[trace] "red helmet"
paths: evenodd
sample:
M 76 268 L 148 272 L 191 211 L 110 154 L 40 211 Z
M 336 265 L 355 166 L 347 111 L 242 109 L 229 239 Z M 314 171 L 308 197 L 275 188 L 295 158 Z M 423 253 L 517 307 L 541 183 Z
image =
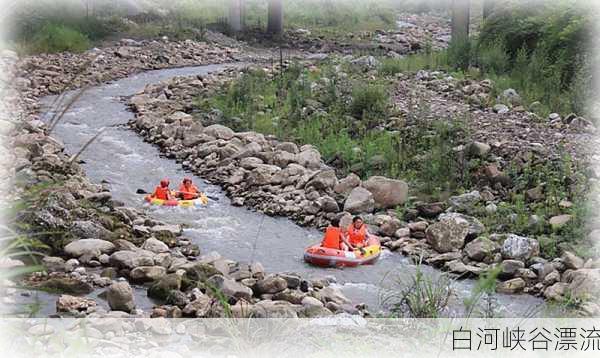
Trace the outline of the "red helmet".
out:
M 171 182 L 167 179 L 164 179 L 160 181 L 161 188 L 162 187 L 168 187 L 170 183 Z

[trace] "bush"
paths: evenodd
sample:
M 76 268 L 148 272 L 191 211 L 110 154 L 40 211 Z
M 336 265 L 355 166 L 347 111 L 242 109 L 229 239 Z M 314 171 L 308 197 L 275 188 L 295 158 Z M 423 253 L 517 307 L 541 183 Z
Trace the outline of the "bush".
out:
M 369 84 L 365 85 L 359 85 L 352 90 L 352 101 L 350 105 L 350 112 L 352 116 L 365 120 L 367 129 L 373 128 L 387 113 L 387 105 L 389 100 L 389 96 L 384 87 L 379 85 Z
M 40 29 L 33 37 L 30 45 L 28 45 L 30 52 L 43 53 L 51 53 L 68 51 L 75 52 L 82 52 L 88 49 L 91 43 L 86 35 L 72 28 L 63 25 L 51 24 L 47 24 Z

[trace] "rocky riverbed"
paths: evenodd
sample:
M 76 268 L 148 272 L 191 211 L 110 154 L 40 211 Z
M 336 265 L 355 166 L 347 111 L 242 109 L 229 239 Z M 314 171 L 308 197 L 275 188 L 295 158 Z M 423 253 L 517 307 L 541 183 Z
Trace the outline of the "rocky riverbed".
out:
M 27 225 L 25 232 L 54 232 L 39 238 L 49 246 L 42 261 L 47 273 L 30 275 L 21 283 L 34 288 L 65 292 L 57 301 L 57 311 L 80 315 L 104 313 L 95 301 L 78 295 L 101 289 L 110 309 L 124 311 L 134 315 L 215 317 L 231 314 L 237 316 L 318 316 L 339 313 L 368 314 L 355 306 L 325 279 L 310 280 L 294 274 L 266 274 L 259 264 L 249 265 L 241 264 L 212 253 L 201 254 L 196 246 L 183 236 L 181 227 L 158 221 L 114 199 L 107 188 L 89 181 L 78 164 L 50 134 L 47 125 L 38 118 L 40 96 L 113 80 L 147 69 L 269 58 L 264 52 L 191 41 L 177 42 L 123 40 L 115 46 L 83 53 L 36 56 L 19 60 L 13 53 L 3 52 L 6 80 L 14 85 L 3 94 L 10 117 L 1 123 L 7 171 L 3 175 L 4 185 L 9 180 L 16 185 L 11 198 L 34 199 L 16 220 Z M 511 234 L 481 238 L 482 225 L 476 218 L 463 213 L 462 208 L 486 200 L 486 193 L 477 191 L 450 198 L 447 203 L 431 203 L 421 206 L 412 221 L 399 218 L 394 208 L 408 200 L 408 185 L 400 180 L 374 176 L 363 181 L 355 175 L 338 177 L 334 168 L 325 165 L 317 149 L 309 145 L 301 146 L 252 132 L 237 133 L 219 124 L 204 125 L 188 114 L 198 89 L 219 86 L 236 75 L 236 70 L 219 74 L 176 78 L 148 87 L 128 101 L 137 114 L 132 127 L 187 169 L 224 187 L 234 204 L 251 207 L 267 214 L 287 216 L 304 225 L 323 227 L 334 217 L 341 217 L 345 225 L 353 214 L 361 214 L 387 247 L 463 276 L 476 276 L 493 267 L 500 267 L 502 273 L 498 291 L 507 293 L 528 292 L 559 300 L 571 293 L 587 295 L 598 281 L 598 261 L 585 261 L 570 253 L 549 261 L 539 257 L 539 245 L 536 240 Z M 138 311 L 130 282 L 149 285 L 148 295 L 165 302 L 151 310 Z M 10 287 L 3 292 L 14 301 L 19 293 Z M 5 260 L 2 267 L 22 266 L 21 261 Z M 593 315 L 599 308 L 589 303 L 586 312 Z M 213 287 L 224 293 L 224 298 L 214 294 Z
M 402 181 L 377 176 L 362 180 L 354 174 L 337 178 L 335 168 L 325 165 L 317 148 L 310 145 L 300 146 L 254 132 L 236 132 L 218 123 L 205 126 L 188 113 L 200 88 L 208 91 L 223 84 L 238 74 L 236 70 L 215 75 L 189 78 L 177 78 L 147 87 L 129 101 L 137 117 L 131 126 L 149 141 L 158 145 L 166 156 L 182 163 L 183 167 L 224 187 L 236 205 L 249 206 L 267 214 L 288 216 L 303 225 L 323 227 L 333 218 L 341 218 L 343 225 L 347 225 L 354 214 L 363 215 L 372 232 L 381 236 L 383 244 L 391 249 L 464 277 L 480 275 L 495 268 L 500 270 L 497 291 L 507 293 L 528 293 L 559 301 L 571 294 L 587 298 L 597 280 L 599 262 L 591 259 L 585 261 L 567 250 L 559 257 L 547 259 L 540 257 L 540 245 L 536 239 L 508 233 L 484 235 L 485 227 L 478 218 L 468 215 L 476 205 L 483 203 L 491 207 L 495 197 L 502 197 L 502 180 L 495 187 L 493 182 L 504 174 L 492 163 L 486 173 L 493 184 L 483 183 L 482 189 L 449 198 L 447 202 L 419 204 L 412 219 L 400 218 L 395 208 L 408 200 L 408 184 Z M 555 121 L 549 125 L 533 124 L 540 127 L 535 137 L 516 140 L 532 142 L 536 138 L 547 141 L 549 150 L 554 146 L 551 142 L 562 127 Z M 585 139 L 586 127 L 572 122 L 562 136 L 576 142 L 582 130 Z M 474 141 L 468 150 L 483 157 L 492 148 L 485 143 Z M 496 146 L 501 150 L 520 147 L 512 137 L 510 143 Z M 549 219 L 552 223 L 564 226 L 565 215 Z M 586 303 L 587 314 L 594 314 L 598 308 L 592 303 Z M 576 144 L 571 146 L 574 157 L 583 152 Z M 485 139 L 484 131 L 478 138 Z M 515 154 L 509 151 L 501 155 Z

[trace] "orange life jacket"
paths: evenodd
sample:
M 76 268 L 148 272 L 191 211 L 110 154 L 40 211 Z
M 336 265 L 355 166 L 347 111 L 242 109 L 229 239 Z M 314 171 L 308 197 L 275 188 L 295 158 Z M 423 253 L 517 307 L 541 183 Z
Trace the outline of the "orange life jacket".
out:
M 192 185 L 188 188 L 183 184 L 181 184 L 178 191 L 184 200 L 191 200 L 197 198 L 199 193 L 199 189 L 194 185 Z
M 326 229 L 325 235 L 321 244 L 322 247 L 336 249 L 340 250 L 341 246 L 341 237 L 342 233 L 340 228 L 331 226 Z
M 164 187 L 158 186 L 155 189 L 154 194 L 153 192 L 152 197 L 157 198 L 155 199 L 168 200 L 169 198 L 169 191 L 168 187 Z
M 355 245 L 362 245 L 365 243 L 366 237 L 366 225 L 364 224 L 358 229 L 355 228 L 353 224 L 350 224 L 350 225 L 347 230 L 349 243 L 354 246 Z

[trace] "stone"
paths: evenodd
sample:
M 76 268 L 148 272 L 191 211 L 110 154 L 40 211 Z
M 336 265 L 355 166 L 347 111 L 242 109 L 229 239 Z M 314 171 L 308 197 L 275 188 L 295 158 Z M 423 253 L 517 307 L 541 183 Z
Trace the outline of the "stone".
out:
M 362 187 L 355 187 L 350 193 L 346 199 L 344 203 L 344 211 L 348 212 L 352 214 L 365 213 L 369 213 L 373 211 L 375 207 L 375 202 L 372 193 L 366 189 Z
M 66 271 L 64 259 L 60 258 L 61 257 L 44 256 L 42 260 L 42 263 L 48 272 L 64 272 Z
M 159 266 L 140 266 L 133 268 L 130 272 L 129 276 L 133 282 L 152 282 L 157 280 L 166 275 L 166 268 Z
M 522 261 L 516 260 L 512 260 L 508 259 L 510 260 L 505 260 L 501 262 L 500 266 L 501 270 L 499 274 L 500 279 L 501 278 L 511 278 L 515 276 L 518 271 L 518 270 L 522 269 L 526 266 L 525 265 Z
M 81 297 L 63 294 L 59 296 L 56 302 L 56 308 L 57 312 L 79 312 L 90 313 L 94 311 L 97 305 L 95 301 L 91 299 L 85 297 Z
M 545 298 L 549 300 L 558 301 L 556 302 L 561 302 L 565 300 L 565 295 L 568 291 L 568 284 L 561 282 L 557 282 L 549 286 L 545 289 L 543 293 Z
M 499 246 L 494 242 L 484 237 L 479 237 L 470 242 L 466 244 L 463 250 L 467 255 L 471 259 L 475 261 L 484 261 L 484 259 L 492 257 L 494 253 L 495 253 L 499 250 Z
M 141 248 L 148 251 L 156 253 L 163 253 L 168 252 L 170 251 L 168 246 L 163 242 L 155 238 L 149 238 L 142 244 Z
M 420 216 L 431 219 L 435 218 L 444 211 L 444 203 L 439 202 L 436 202 L 432 203 L 419 203 L 415 206 Z
M 510 88 L 509 88 L 505 90 L 504 90 L 497 100 L 499 100 L 504 103 L 514 107 L 514 106 L 518 106 L 522 104 L 522 100 L 519 94 L 514 89 Z
M 350 173 L 349 175 L 342 179 L 338 181 L 338 182 L 334 187 L 334 192 L 341 195 L 345 197 L 355 188 L 361 185 L 360 177 L 354 173 Z
M 501 254 L 504 259 L 514 259 L 524 261 L 526 261 L 532 257 L 539 255 L 539 244 L 537 240 L 512 234 L 509 234 L 504 241 L 501 248 Z
M 502 114 L 508 113 L 510 109 L 509 108 L 509 107 L 503 104 L 497 104 L 493 106 L 493 110 L 495 113 Z
M 549 223 L 551 227 L 555 230 L 559 229 L 563 227 L 572 220 L 572 215 L 565 214 L 561 215 L 555 216 L 549 219 Z
M 387 215 L 376 215 L 376 223 L 379 227 L 380 234 L 391 237 L 395 235 L 402 225 L 401 221 L 395 217 Z
M 468 237 L 471 238 L 475 238 L 485 232 L 485 226 L 477 218 L 463 214 L 459 213 L 444 213 L 439 216 L 439 220 L 450 219 L 459 219 L 463 220 L 467 222 L 469 226 Z
M 182 281 L 182 276 L 175 273 L 171 273 L 173 274 L 168 274 L 162 277 L 149 288 L 147 293 L 148 297 L 157 299 L 162 300 L 166 300 L 169 294 L 173 290 L 180 290 Z
M 322 211 L 326 213 L 336 213 L 340 210 L 338 204 L 334 199 L 329 196 L 324 196 L 320 198 L 316 202 L 320 209 Z
M 411 232 L 422 232 L 426 231 L 426 230 L 429 225 L 429 223 L 425 221 L 420 221 L 418 222 L 412 222 L 407 224 L 407 226 Z
M 362 187 L 372 193 L 376 208 L 384 209 L 391 208 L 404 204 L 408 198 L 408 184 L 401 180 L 390 179 L 380 176 L 373 176 L 362 183 Z
M 298 318 L 296 310 L 292 304 L 286 301 L 280 301 L 264 300 L 259 302 L 252 306 L 250 315 L 254 318 Z
M 70 233 L 75 237 L 79 239 L 95 239 L 106 240 L 112 238 L 112 233 L 105 228 L 91 221 L 74 221 L 71 226 Z
M 564 264 L 567 269 L 571 269 L 576 270 L 584 267 L 584 260 L 571 252 L 567 251 L 565 251 L 562 255 L 561 257 Z
M 253 293 L 252 289 L 241 284 L 231 279 L 226 278 L 221 275 L 214 275 L 207 280 L 208 283 L 212 285 L 217 289 L 224 295 L 236 299 L 243 299 L 247 301 L 251 300 Z
M 81 239 L 79 240 L 73 241 L 65 246 L 64 249 L 65 253 L 73 257 L 80 257 L 84 255 L 88 255 L 92 257 L 97 257 L 101 254 L 108 254 L 115 250 L 115 245 L 109 241 L 97 239 Z
M 426 231 L 426 241 L 433 249 L 440 253 L 442 253 L 459 250 L 464 246 L 465 240 L 469 230 L 468 222 L 460 218 L 452 218 L 439 221 L 428 227 Z
M 144 250 L 139 250 L 133 251 L 125 250 L 114 252 L 111 256 L 110 254 L 109 262 L 111 265 L 120 268 L 132 269 L 139 266 L 154 266 L 154 261 L 153 259 L 154 255 L 152 252 Z
M 521 278 L 513 278 L 515 279 L 506 280 L 508 281 L 499 282 L 496 287 L 496 291 L 500 293 L 513 294 L 521 292 L 526 286 L 526 282 Z
M 410 229 L 406 227 L 407 228 L 401 228 L 395 231 L 394 235 L 396 238 L 400 238 L 409 237 L 410 235 Z
M 600 269 L 584 269 L 573 270 L 567 279 L 568 289 L 572 296 L 586 300 L 590 300 L 596 298 L 598 298 L 600 290 Z
M 213 276 L 221 273 L 216 267 L 210 264 L 205 263 L 201 262 L 192 262 L 181 266 L 181 269 L 185 270 L 185 277 L 190 280 L 195 281 L 204 282 Z
M 182 313 L 186 317 L 196 317 L 200 318 L 209 317 L 209 313 L 211 312 L 212 302 L 211 298 L 208 296 L 203 294 L 198 297 L 189 303 L 183 308 Z
M 263 279 L 258 281 L 255 287 L 255 292 L 260 295 L 261 294 L 274 294 L 278 292 L 282 291 L 288 287 L 287 281 L 283 278 L 279 276 L 275 275 L 268 275 Z
M 324 191 L 334 187 L 338 182 L 336 175 L 334 170 L 323 170 L 318 172 L 306 183 L 305 188 L 306 189 L 313 187 L 318 190 L 322 190 Z
M 313 297 L 309 296 L 305 296 L 302 300 L 301 303 L 303 306 L 308 307 L 322 307 L 325 305 L 321 301 Z
M 346 304 L 350 304 L 352 302 L 344 296 L 340 289 L 336 288 L 332 286 L 322 287 L 318 292 L 320 297 L 322 301 L 327 302 L 333 302 L 340 305 Z
M 449 261 L 444 263 L 444 269 L 453 273 L 459 274 L 463 274 L 467 272 L 467 268 L 465 264 L 462 261 L 458 260 L 452 260 L 454 261 Z
M 453 211 L 468 212 L 472 211 L 476 204 L 478 204 L 482 199 L 479 191 L 473 191 L 468 193 L 467 193 L 456 196 L 453 196 L 448 199 L 449 204 Z
M 248 175 L 246 181 L 249 185 L 254 186 L 262 186 L 267 185 L 271 183 L 273 178 L 281 169 L 277 166 L 265 164 L 258 164 Z
M 135 305 L 133 291 L 130 285 L 125 281 L 119 281 L 111 284 L 107 290 L 106 296 L 109 306 L 113 310 L 122 311 L 130 313 L 135 309 Z
M 526 199 L 530 202 L 535 202 L 540 201 L 544 199 L 544 194 L 543 187 L 541 186 L 537 186 L 526 191 L 525 194 Z
M 48 290 L 55 292 L 76 295 L 87 294 L 93 292 L 93 287 L 88 283 L 84 281 L 74 278 L 68 277 L 52 277 L 47 280 L 41 282 L 35 285 L 36 287 Z
M 554 270 L 544 276 L 542 281 L 544 284 L 545 285 L 549 286 L 555 284 L 553 283 L 559 282 L 561 277 L 559 272 L 556 270 Z
M 217 139 L 230 140 L 234 137 L 234 131 L 229 128 L 222 125 L 216 124 L 214 124 L 204 128 L 204 133 Z
M 280 142 L 275 148 L 276 151 L 283 151 L 294 154 L 297 154 L 299 150 L 298 151 L 298 147 L 295 143 L 289 142 Z
M 313 148 L 308 149 L 303 151 L 295 155 L 295 162 L 306 168 L 313 170 L 320 169 L 321 163 L 321 155 L 317 150 Z
M 449 252 L 441 254 L 435 255 L 427 259 L 426 260 L 427 263 L 431 265 L 439 265 L 449 261 L 460 260 L 462 256 L 462 254 L 458 251 L 451 251 L 453 252 Z
M 485 158 L 490 151 L 492 147 L 488 144 L 480 142 L 474 141 L 469 145 L 468 150 L 469 154 L 474 157 L 483 158 Z

